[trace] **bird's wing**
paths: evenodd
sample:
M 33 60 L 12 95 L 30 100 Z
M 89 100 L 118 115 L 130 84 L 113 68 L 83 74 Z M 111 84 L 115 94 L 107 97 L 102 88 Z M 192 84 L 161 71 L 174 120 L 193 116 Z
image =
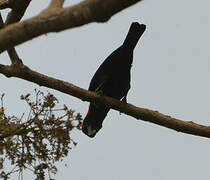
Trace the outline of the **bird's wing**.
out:
M 102 90 L 105 85 L 106 87 L 106 83 L 108 83 L 113 80 L 113 76 L 118 69 L 120 64 L 124 58 L 124 54 L 122 50 L 122 47 L 120 47 L 117 49 L 108 56 L 101 65 L 96 72 L 92 79 L 90 83 L 89 90 L 91 91 L 95 91 Z
M 116 51 L 114 51 L 111 55 L 107 57 L 98 69 L 91 80 L 89 88 L 90 91 L 94 91 L 98 90 L 103 89 L 103 86 L 112 78 L 113 70 L 113 60 L 114 60 L 116 55 Z
M 110 76 L 109 78 L 109 75 L 102 72 L 98 72 L 97 75 L 95 75 L 92 79 L 90 83 L 89 90 L 92 91 L 98 92 L 103 90 L 104 88 L 104 87 L 109 80 Z

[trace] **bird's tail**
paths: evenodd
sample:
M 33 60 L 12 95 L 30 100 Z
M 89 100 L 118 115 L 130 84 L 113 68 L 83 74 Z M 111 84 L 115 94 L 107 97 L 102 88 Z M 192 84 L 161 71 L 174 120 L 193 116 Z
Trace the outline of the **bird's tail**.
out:
M 146 28 L 146 25 L 142 24 L 137 23 L 139 22 L 133 22 L 130 27 L 129 31 L 123 44 L 123 46 L 127 47 L 128 49 L 133 50 L 135 47 L 138 41 L 144 32 Z

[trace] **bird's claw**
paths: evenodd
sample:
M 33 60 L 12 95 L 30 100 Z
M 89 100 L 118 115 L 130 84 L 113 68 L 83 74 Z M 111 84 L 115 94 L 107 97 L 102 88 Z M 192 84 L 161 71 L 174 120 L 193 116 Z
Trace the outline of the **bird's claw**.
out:
M 128 97 L 124 96 L 121 101 L 125 103 L 127 103 L 127 98 Z

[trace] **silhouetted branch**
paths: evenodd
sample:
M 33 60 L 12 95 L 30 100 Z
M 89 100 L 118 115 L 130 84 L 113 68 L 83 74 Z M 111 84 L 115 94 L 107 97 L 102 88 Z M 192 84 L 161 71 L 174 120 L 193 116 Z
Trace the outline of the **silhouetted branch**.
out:
M 0 0 L 0 9 L 2 9 L 11 8 L 12 4 L 11 5 L 11 0 Z
M 23 16 L 27 8 L 31 1 L 32 0 L 9 0 L 12 2 L 11 7 L 12 8 L 11 12 L 9 12 L 6 20 L 5 25 L 11 24 L 16 22 L 20 21 L 20 20 Z
M 4 74 L 7 77 L 17 77 L 28 81 L 33 82 L 39 85 L 54 89 L 67 94 L 71 95 L 80 99 L 84 101 L 95 102 L 106 106 L 126 114 L 131 116 L 137 119 L 142 119 L 140 120 L 146 121 L 175 130 L 179 132 L 210 138 L 210 127 L 197 124 L 192 122 L 193 121 L 188 122 L 176 119 L 166 115 L 164 115 L 158 112 L 142 108 L 137 107 L 133 105 L 125 103 L 109 97 L 102 96 L 98 94 L 78 87 L 74 85 L 67 82 L 50 77 L 39 73 L 32 70 L 23 64 L 19 64 L 20 67 L 0 65 L 0 73 Z
M 64 8 L 57 8 L 55 12 L 49 9 L 49 8 L 41 13 L 41 14 L 33 18 L 26 20 L 22 22 L 13 24 L 4 28 L 0 32 L 0 52 L 2 52 L 9 48 L 17 45 L 32 39 L 46 33 L 63 31 L 63 30 L 80 26 L 93 22 L 105 22 L 109 20 L 113 15 L 130 6 L 136 3 L 142 1 L 140 0 L 87 0 L 75 5 L 70 7 Z

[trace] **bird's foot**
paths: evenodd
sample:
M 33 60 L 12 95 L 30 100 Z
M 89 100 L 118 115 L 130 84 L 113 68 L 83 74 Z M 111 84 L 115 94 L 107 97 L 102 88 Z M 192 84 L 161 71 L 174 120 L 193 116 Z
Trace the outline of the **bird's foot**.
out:
M 125 103 L 127 103 L 127 97 L 126 96 L 122 98 L 121 101 Z
M 96 93 L 100 96 L 104 95 L 103 94 L 103 91 L 101 90 L 96 91 L 94 92 Z M 95 107 L 96 107 L 100 106 L 94 101 L 92 102 Z
M 97 94 L 101 96 L 103 95 L 103 91 L 101 90 L 99 90 L 95 92 L 97 93 Z
M 127 103 L 127 96 L 124 96 L 121 100 L 122 102 Z M 123 112 L 119 112 L 120 116 L 122 113 Z

